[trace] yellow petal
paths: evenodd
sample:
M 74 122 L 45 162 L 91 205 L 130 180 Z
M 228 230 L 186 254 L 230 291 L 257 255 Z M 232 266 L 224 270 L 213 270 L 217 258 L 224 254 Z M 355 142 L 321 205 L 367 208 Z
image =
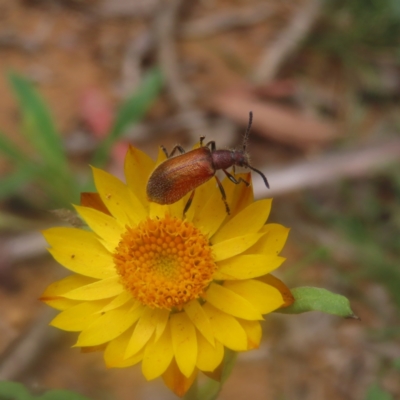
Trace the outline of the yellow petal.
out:
M 256 243 L 265 233 L 254 233 L 245 236 L 241 236 L 230 239 L 216 244 L 212 246 L 215 261 L 221 261 L 226 259 L 237 255 L 243 252 Z
M 70 270 L 86 276 L 101 279 L 110 277 L 116 274 L 111 254 L 107 251 L 99 241 L 94 233 L 74 228 L 52 228 L 42 232 L 47 241 L 52 247 L 49 251 L 55 259 L 59 263 Z
M 173 349 L 171 337 L 171 332 L 168 326 L 168 329 L 165 329 L 159 340 L 154 340 L 145 347 L 143 361 L 142 366 L 142 370 L 143 374 L 147 380 L 151 380 L 156 378 L 163 374 L 171 363 L 173 356 Z
M 51 321 L 50 325 L 66 331 L 81 331 L 86 328 L 100 317 L 96 312 L 106 305 L 106 301 L 102 300 L 101 301 L 89 302 L 80 303 L 64 311 L 59 314 Z
M 79 301 L 62 298 L 58 298 L 48 299 L 48 300 L 40 298 L 39 300 L 42 301 L 51 307 L 60 311 L 68 309 L 80 303 Z
M 203 307 L 210 320 L 215 338 L 225 346 L 235 351 L 243 351 L 247 349 L 247 335 L 242 327 L 234 317 L 223 312 L 217 309 L 208 303 L 205 303 Z
M 47 288 L 40 298 L 40 300 L 53 307 L 57 309 L 65 310 L 81 302 L 74 300 L 66 299 L 62 297 L 64 293 L 79 287 L 90 283 L 95 282 L 95 280 L 81 275 L 71 275 L 63 279 L 55 282 L 48 286 Z
M 136 364 L 141 361 L 143 357 L 144 351 L 140 351 L 132 357 L 125 359 L 125 353 L 126 349 L 133 332 L 133 328 L 131 328 L 117 338 L 111 341 L 107 346 L 104 352 L 104 357 L 105 363 L 108 368 L 124 368 Z
M 157 325 L 158 310 L 145 307 L 141 316 L 139 320 L 134 329 L 133 333 L 129 342 L 126 350 L 125 357 L 128 358 L 132 356 L 142 349 L 150 339 L 154 332 Z
M 207 316 L 199 302 L 195 299 L 184 305 L 184 310 L 192 322 L 195 326 L 209 342 L 212 346 L 215 343 L 210 322 Z
M 117 246 L 120 240 L 121 236 L 125 231 L 125 228 L 121 225 L 112 217 L 99 211 L 92 208 L 78 206 L 74 206 L 79 214 L 86 222 L 92 230 L 106 242 L 110 244 L 107 248 L 108 250 L 113 251 Z
M 202 371 L 214 371 L 221 363 L 223 359 L 224 353 L 224 347 L 220 342 L 216 341 L 214 347 L 199 333 L 197 333 L 198 349 L 197 359 L 196 366 Z
M 196 216 L 196 221 L 201 221 L 202 217 L 207 213 L 202 212 L 204 207 L 208 201 L 212 192 L 218 190 L 219 194 L 220 193 L 216 185 L 215 179 L 211 179 L 196 188 L 192 203 L 186 215 L 186 219 L 189 221 L 193 221 Z
M 195 368 L 197 356 L 197 341 L 195 327 L 185 312 L 171 314 L 170 321 L 172 341 L 176 362 L 181 372 L 189 379 Z
M 205 298 L 207 302 L 211 304 L 218 309 L 230 315 L 248 320 L 262 320 L 263 318 L 260 312 L 247 300 L 226 287 L 213 283 L 212 283 L 207 290 Z
M 64 294 L 64 297 L 71 299 L 80 300 L 87 300 L 87 301 L 103 299 L 113 297 L 118 295 L 125 290 L 120 283 L 120 277 L 118 276 L 113 277 L 94 282 L 76 289 L 70 291 Z
M 70 275 L 60 280 L 56 281 L 49 285 L 43 294 L 42 297 L 62 296 L 66 293 L 70 291 L 81 287 L 97 281 L 95 279 L 80 275 L 74 275 Z
M 247 255 L 240 255 L 218 263 L 218 270 L 213 277 L 216 280 L 220 280 L 219 274 L 224 274 L 224 279 L 236 279 L 243 280 L 266 275 L 280 266 L 285 259 L 281 257 L 273 255 L 255 254 L 251 254 Z
M 169 319 L 170 311 L 166 309 L 159 309 L 157 312 L 156 324 L 155 333 L 155 341 L 156 341 L 160 338 L 167 326 L 168 321 Z
M 218 243 L 239 236 L 244 236 L 249 234 L 258 232 L 265 224 L 268 218 L 271 209 L 272 199 L 265 199 L 253 203 L 232 218 L 220 228 L 211 239 L 212 243 Z
M 281 307 L 284 303 L 281 293 L 274 287 L 266 284 L 257 280 L 247 280 L 245 281 L 228 281 L 224 282 L 224 286 L 234 291 L 249 301 L 260 313 L 265 314 L 272 312 Z
M 183 211 L 188 199 L 190 195 L 190 194 L 186 195 L 175 203 L 168 205 L 168 209 L 169 213 L 172 217 L 174 217 L 182 219 L 183 217 Z
M 211 237 L 218 229 L 227 216 L 225 205 L 222 199 L 220 191 L 216 187 L 210 194 L 204 206 L 201 211 L 194 215 L 192 222 L 198 228 L 202 231 L 205 236 Z M 216 181 L 213 178 L 212 181 Z
M 284 303 L 281 307 L 287 307 L 294 303 L 295 300 L 293 295 L 288 287 L 279 279 L 271 274 L 268 274 L 257 279 L 267 284 L 276 288 L 281 293 Z
M 197 375 L 197 369 L 194 370 L 192 374 L 189 378 L 182 374 L 174 358 L 165 372 L 162 377 L 166 386 L 174 392 L 178 397 L 183 397 L 193 383 Z
M 125 304 L 129 301 L 132 300 L 132 296 L 129 292 L 125 291 L 124 291 L 117 296 L 102 309 L 98 312 L 104 312 L 112 310 L 117 308 L 120 307 Z
M 230 209 L 231 214 L 227 215 L 224 203 L 222 199 L 222 195 L 216 183 L 216 179 L 212 179 L 205 184 L 196 189 L 196 196 L 198 190 L 204 187 L 204 191 L 200 192 L 203 205 L 198 207 L 195 214 L 191 220 L 207 235 L 210 237 L 216 233 L 223 222 L 226 223 L 238 213 L 252 203 L 254 199 L 253 191 L 251 185 L 251 176 L 248 172 L 247 174 L 237 174 L 237 178 L 241 177 L 250 183 L 250 187 L 246 187 L 243 183 L 237 185 L 232 183 L 226 176 L 222 183 L 226 196 L 226 200 Z
M 214 272 L 213 276 L 213 280 L 216 281 L 233 280 L 238 280 L 234 276 L 227 274 L 219 270 L 218 270 Z
M 118 179 L 105 171 L 92 167 L 95 184 L 102 200 L 111 213 L 123 226 L 128 225 L 133 226 L 137 225 L 140 221 L 146 218 L 147 212 L 144 207 L 138 199 L 127 186 Z
M 278 224 L 266 224 L 260 231 L 266 233 L 262 239 L 253 246 L 247 250 L 247 253 L 254 253 L 269 254 L 278 255 L 281 251 L 287 239 L 290 229 Z
M 250 186 L 247 186 L 243 183 L 237 184 L 233 184 L 227 177 L 222 181 L 224 188 L 231 211 L 231 215 L 227 217 L 227 221 L 232 218 L 242 210 L 254 202 L 254 194 L 252 185 L 251 172 L 235 174 L 236 179 L 241 178 L 248 182 Z
M 169 210 L 168 206 L 164 205 L 162 205 L 152 202 L 150 202 L 149 205 L 149 217 L 153 219 L 160 218 L 160 219 L 165 217 L 166 214 L 168 214 Z
M 248 339 L 248 346 L 247 350 L 257 349 L 259 346 L 262 336 L 262 331 L 261 324 L 257 321 L 250 321 L 242 319 L 238 319 L 238 321 L 245 331 Z
M 145 153 L 138 149 L 130 145 L 125 160 L 124 170 L 127 184 L 146 209 L 148 209 L 148 202 L 146 192 L 146 187 L 148 179 L 155 166 L 155 162 Z
M 90 346 L 94 346 L 108 342 L 118 337 L 134 324 L 140 317 L 143 311 L 139 306 L 133 312 L 131 310 L 134 300 L 132 300 L 121 307 L 100 314 L 98 319 L 85 329 L 81 333 L 75 346 L 79 347 Z

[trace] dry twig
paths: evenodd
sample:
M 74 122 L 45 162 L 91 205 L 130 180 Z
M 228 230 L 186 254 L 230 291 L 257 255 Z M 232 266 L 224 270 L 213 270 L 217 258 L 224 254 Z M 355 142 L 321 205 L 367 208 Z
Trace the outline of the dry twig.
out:
M 98 11 L 100 15 L 105 18 L 114 18 L 119 17 L 128 18 L 141 18 L 151 16 L 155 11 L 158 6 L 162 0 L 102 0 L 98 7 Z
M 14 380 L 36 360 L 41 356 L 43 351 L 59 334 L 55 329 L 51 334 L 48 326 L 50 321 L 54 318 L 56 311 L 47 307 L 37 319 L 32 324 L 7 350 L 2 356 L 0 360 L 0 381 L 9 380 Z
M 393 140 L 382 143 L 372 145 L 369 147 L 337 154 L 325 155 L 315 160 L 299 163 L 285 167 L 280 170 L 268 172 L 266 173 L 272 189 L 266 193 L 264 183 L 256 175 L 254 181 L 254 189 L 256 197 L 275 196 L 284 194 L 309 187 L 313 187 L 325 184 L 339 179 L 360 177 L 368 175 L 377 170 L 381 169 L 391 163 L 397 162 L 400 158 L 400 140 Z
M 210 103 L 210 107 L 244 126 L 247 122 L 247 115 L 243 114 L 243 110 L 252 110 L 256 117 L 253 122 L 254 130 L 259 131 L 262 135 L 270 138 L 277 142 L 284 143 L 297 148 L 308 150 L 321 147 L 338 137 L 338 131 L 334 124 L 327 120 L 308 115 L 306 113 L 270 103 L 261 101 L 244 91 L 237 90 L 217 95 Z
M 21 261 L 24 260 L 40 256 L 46 253 L 46 242 L 42 235 L 38 232 L 29 232 L 8 239 L 4 239 L 0 245 L 0 252 L 1 256 L 0 265 L 0 270 L 5 269 L 9 266 Z
M 210 36 L 234 29 L 248 27 L 262 22 L 269 18 L 273 15 L 274 11 L 270 4 L 261 3 L 253 6 L 242 9 L 237 9 L 204 17 L 184 24 L 183 25 L 179 32 L 180 36 L 186 39 L 196 39 Z
M 172 0 L 161 5 L 159 8 L 154 21 L 154 29 L 158 60 L 165 77 L 168 90 L 172 99 L 180 109 L 186 109 L 190 107 L 194 99 L 193 94 L 181 78 L 182 75 L 180 71 L 178 57 L 175 44 L 176 30 L 180 8 L 183 3 L 183 0 Z
M 299 12 L 295 15 L 284 30 L 280 34 L 273 44 L 266 49 L 253 75 L 253 80 L 257 83 L 264 83 L 274 79 L 284 61 L 291 55 L 292 55 L 301 42 L 306 37 L 320 13 L 323 1 L 321 0 L 310 0 L 308 4 L 302 7 Z
M 207 122 L 202 112 L 197 112 L 197 117 L 193 118 L 192 112 L 195 110 L 193 93 L 182 79 L 182 74 L 180 70 L 175 43 L 175 39 L 177 31 L 179 11 L 184 2 L 181 0 L 172 0 L 162 4 L 159 8 L 154 21 L 154 29 L 157 55 L 159 63 L 165 78 L 168 91 L 171 98 L 181 112 L 184 119 L 184 126 L 190 131 L 191 135 L 198 137 L 208 130 Z M 188 113 L 192 115 L 189 119 L 185 117 Z
M 122 61 L 121 70 L 121 87 L 124 97 L 134 92 L 139 85 L 142 78 L 142 61 L 152 50 L 154 46 L 154 38 L 150 31 L 147 30 L 135 38 L 129 41 Z

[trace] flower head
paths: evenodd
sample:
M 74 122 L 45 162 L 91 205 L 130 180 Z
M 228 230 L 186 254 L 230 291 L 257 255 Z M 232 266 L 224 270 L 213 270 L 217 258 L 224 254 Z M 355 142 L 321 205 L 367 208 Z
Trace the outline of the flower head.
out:
M 54 258 L 74 274 L 49 286 L 40 299 L 61 311 L 51 324 L 63 330 L 80 332 L 76 346 L 88 349 L 102 349 L 107 367 L 125 367 L 141 363 L 144 376 L 149 380 L 162 376 L 166 384 L 178 395 L 183 395 L 191 385 L 199 370 L 212 375 L 222 363 L 225 347 L 238 352 L 258 348 L 261 337 L 260 322 L 264 315 L 291 304 L 293 299 L 285 285 L 271 274 L 285 260 L 278 255 L 287 239 L 288 229 L 278 224 L 266 224 L 271 206 L 271 199 L 254 201 L 252 188 L 242 184 L 236 185 L 226 179 L 223 183 L 232 214 L 227 215 L 220 193 L 213 179 L 197 188 L 192 204 L 184 217 L 183 212 L 188 196 L 171 205 L 163 206 L 148 202 L 146 195 L 146 182 L 156 163 L 143 153 L 132 146 L 128 152 L 125 163 L 126 184 L 106 172 L 93 168 L 94 179 L 98 193 L 83 193 L 81 205 L 74 207 L 90 229 L 60 227 L 46 230 L 44 234 Z M 251 181 L 251 174 L 241 174 L 246 181 Z M 164 160 L 161 151 L 157 162 Z

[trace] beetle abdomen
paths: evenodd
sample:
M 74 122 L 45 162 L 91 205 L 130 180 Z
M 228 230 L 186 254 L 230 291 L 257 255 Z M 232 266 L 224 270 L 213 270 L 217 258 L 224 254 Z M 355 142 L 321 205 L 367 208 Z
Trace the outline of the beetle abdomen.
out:
M 168 159 L 159 165 L 153 172 L 148 180 L 147 189 L 147 194 L 149 201 L 155 202 L 159 204 L 170 204 L 174 203 L 193 190 L 213 177 L 215 173 L 212 161 L 210 150 L 205 147 L 201 147 L 190 152 Z

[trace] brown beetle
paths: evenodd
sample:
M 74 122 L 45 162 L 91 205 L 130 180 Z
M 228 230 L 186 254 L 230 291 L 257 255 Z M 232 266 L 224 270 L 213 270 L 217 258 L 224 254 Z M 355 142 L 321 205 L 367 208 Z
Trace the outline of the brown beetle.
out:
M 215 177 L 225 205 L 227 213 L 230 214 L 230 210 L 227 203 L 224 189 L 218 177 L 215 175 L 217 170 L 221 169 L 232 182 L 236 184 L 242 182 L 248 186 L 250 183 L 241 178 L 236 179 L 235 176 L 227 171 L 228 168 L 237 166 L 249 168 L 261 175 L 267 188 L 270 188 L 267 179 L 262 172 L 249 165 L 249 157 L 246 151 L 249 135 L 252 123 L 253 114 L 250 111 L 248 126 L 244 137 L 242 150 L 216 150 L 216 146 L 214 141 L 209 142 L 203 147 L 204 135 L 200 139 L 200 147 L 185 153 L 184 149 L 179 145 L 175 146 L 169 155 L 163 145 L 162 148 L 168 159 L 157 166 L 150 176 L 147 186 L 147 194 L 149 201 L 164 205 L 175 203 L 188 193 L 193 191 L 185 206 L 184 211 L 184 216 L 190 206 L 196 188 L 206 182 L 213 177 Z M 177 150 L 182 154 L 175 157 L 171 158 Z

